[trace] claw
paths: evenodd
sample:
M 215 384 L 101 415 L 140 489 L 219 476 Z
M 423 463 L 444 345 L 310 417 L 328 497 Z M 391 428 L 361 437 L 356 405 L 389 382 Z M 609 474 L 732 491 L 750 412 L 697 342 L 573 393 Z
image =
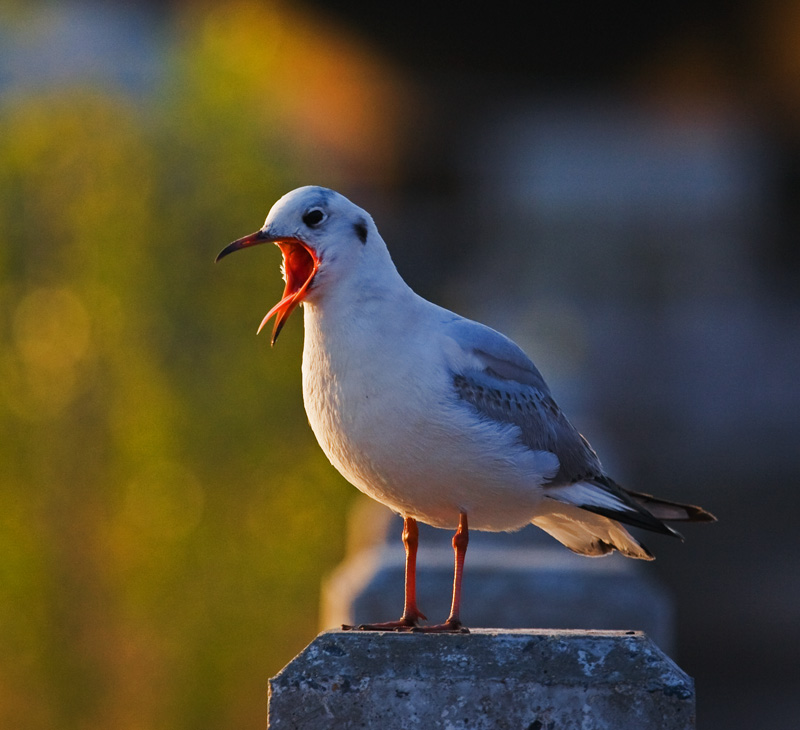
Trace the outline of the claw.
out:
M 409 632 L 419 628 L 415 620 L 404 618 L 398 619 L 400 620 L 379 623 L 365 624 L 361 624 L 357 626 L 342 624 L 342 630 L 377 631 L 386 631 Z

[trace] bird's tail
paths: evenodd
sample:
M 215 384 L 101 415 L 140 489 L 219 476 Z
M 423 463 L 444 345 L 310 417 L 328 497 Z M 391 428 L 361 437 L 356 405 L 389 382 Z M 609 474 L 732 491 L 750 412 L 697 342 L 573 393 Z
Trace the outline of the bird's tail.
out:
M 629 533 L 621 523 L 681 538 L 680 534 L 665 523 L 675 521 L 698 522 L 714 522 L 716 518 L 700 507 L 662 500 L 650 495 L 627 491 L 607 477 L 602 476 L 577 483 L 550 487 L 545 490 L 546 499 L 533 523 L 574 551 L 583 555 L 598 556 L 609 553 L 616 549 L 628 557 L 651 560 L 654 556 L 646 547 Z
M 553 500 L 546 500 L 532 523 L 549 534 L 572 551 L 585 556 L 596 557 L 605 555 L 617 550 L 627 557 L 653 561 L 654 556 L 644 545 L 635 538 L 617 521 L 585 510 L 578 507 Z

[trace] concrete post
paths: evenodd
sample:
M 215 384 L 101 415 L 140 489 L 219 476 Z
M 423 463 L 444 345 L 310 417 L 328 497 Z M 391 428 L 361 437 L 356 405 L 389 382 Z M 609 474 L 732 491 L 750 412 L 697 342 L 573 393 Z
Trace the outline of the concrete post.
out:
M 340 631 L 323 632 L 269 683 L 269 730 L 317 730 L 353 728 L 479 730 L 560 730 L 565 727 L 586 730 L 686 730 L 695 727 L 695 699 L 693 681 L 640 631 L 507 630 L 479 629 L 468 635 Z

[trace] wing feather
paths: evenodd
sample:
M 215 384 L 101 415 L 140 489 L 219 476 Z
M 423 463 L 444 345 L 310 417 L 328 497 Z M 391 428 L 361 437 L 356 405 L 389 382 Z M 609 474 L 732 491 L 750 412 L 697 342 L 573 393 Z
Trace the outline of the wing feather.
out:
M 453 368 L 452 381 L 457 396 L 475 410 L 481 418 L 519 427 L 520 441 L 531 450 L 550 452 L 558 458 L 559 470 L 544 486 L 544 492 L 551 505 L 559 504 L 534 522 L 576 551 L 591 554 L 601 554 L 615 547 L 634 557 L 653 557 L 617 523 L 617 521 L 663 534 L 681 536 L 661 520 L 711 521 L 713 516 L 696 507 L 663 501 L 644 494 L 628 492 L 605 474 L 599 459 L 588 442 L 567 419 L 551 395 L 548 387 L 535 365 L 513 341 L 488 327 L 460 318 L 449 323 L 448 333 L 458 346 L 460 356 Z M 580 540 L 576 536 L 584 525 L 586 533 Z
M 453 373 L 453 385 L 459 397 L 471 406 L 484 418 L 503 423 L 516 425 L 520 430 L 520 441 L 532 450 L 551 452 L 557 456 L 561 467 L 550 483 L 554 485 L 569 484 L 603 475 L 599 459 L 587 441 L 568 420 L 551 395 L 549 389 L 537 368 L 518 346 L 509 339 L 488 327 L 466 320 L 461 320 L 451 326 L 449 333 L 467 355 L 467 365 Z

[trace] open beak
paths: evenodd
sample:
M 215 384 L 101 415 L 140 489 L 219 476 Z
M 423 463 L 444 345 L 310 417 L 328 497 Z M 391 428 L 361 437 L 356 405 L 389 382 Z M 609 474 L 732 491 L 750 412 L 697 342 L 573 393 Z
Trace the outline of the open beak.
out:
M 271 341 L 273 345 L 290 314 L 306 296 L 319 266 L 320 261 L 313 249 L 299 239 L 293 237 L 273 236 L 268 231 L 260 230 L 252 234 L 236 240 L 224 248 L 216 257 L 217 261 L 237 250 L 264 243 L 275 243 L 281 250 L 283 257 L 282 270 L 286 284 L 282 298 L 266 315 L 258 328 L 259 333 L 270 319 L 276 315 Z

